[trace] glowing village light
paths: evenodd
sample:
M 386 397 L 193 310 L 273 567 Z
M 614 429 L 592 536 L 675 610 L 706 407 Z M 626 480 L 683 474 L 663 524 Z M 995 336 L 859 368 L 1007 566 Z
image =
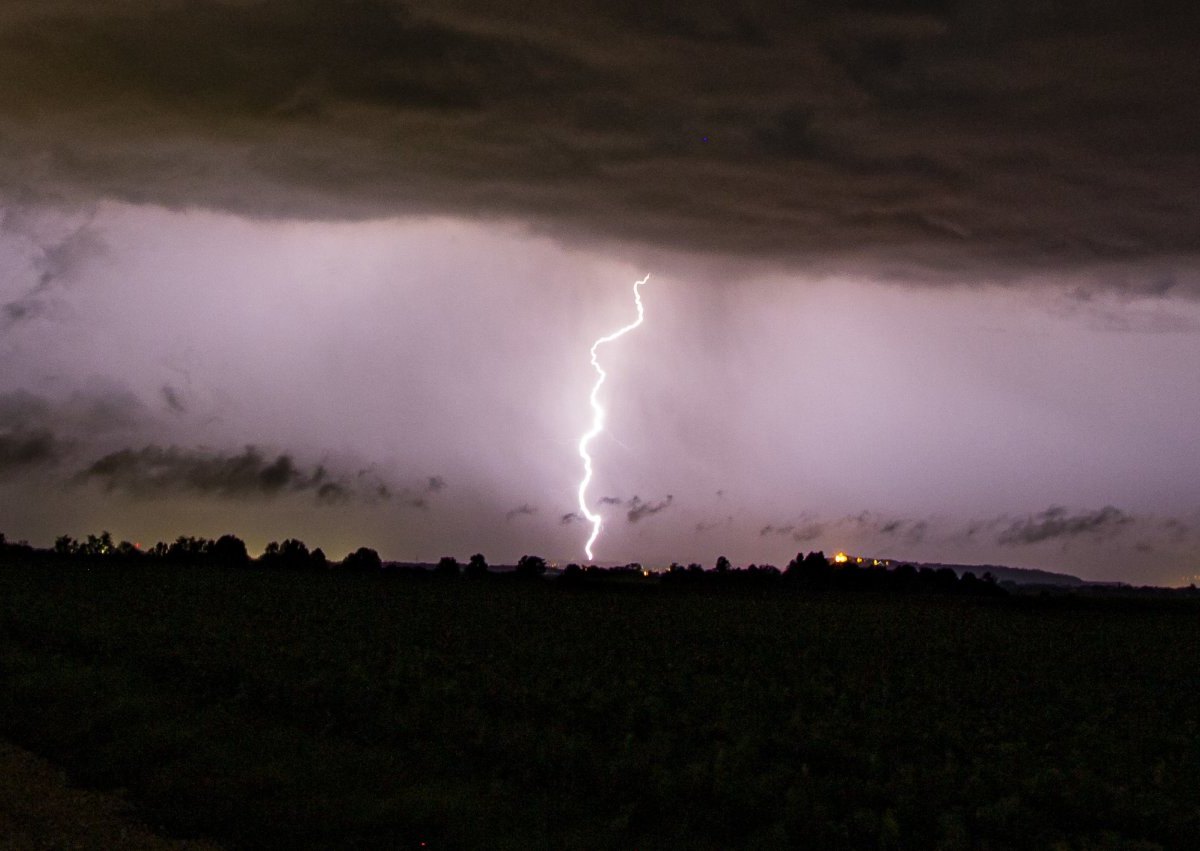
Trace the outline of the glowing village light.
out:
M 589 397 L 593 415 L 591 428 L 580 437 L 578 452 L 584 463 L 584 475 L 579 485 L 578 494 L 579 507 L 583 515 L 593 526 L 584 548 L 587 559 L 593 559 L 592 547 L 599 535 L 602 524 L 602 516 L 591 511 L 586 501 L 586 492 L 593 476 L 593 464 L 587 445 L 604 429 L 605 411 L 598 399 L 598 393 L 607 376 L 598 359 L 598 347 L 613 341 L 641 325 L 644 320 L 644 311 L 639 288 L 649 280 L 649 274 L 634 283 L 633 289 L 637 312 L 637 320 L 595 341 L 590 348 L 591 363 L 598 375 Z

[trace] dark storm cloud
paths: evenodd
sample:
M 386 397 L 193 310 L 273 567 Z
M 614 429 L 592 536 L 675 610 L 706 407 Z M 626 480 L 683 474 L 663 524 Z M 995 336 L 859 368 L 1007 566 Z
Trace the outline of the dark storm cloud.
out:
M 403 508 L 410 508 L 425 511 L 431 510 L 431 500 L 447 488 L 446 479 L 440 475 L 434 475 L 426 478 L 422 486 L 406 487 L 402 489 L 396 497 L 399 505 Z M 392 500 L 393 494 L 384 483 L 379 483 L 376 492 L 379 498 L 385 500 Z M 364 475 L 366 470 L 359 474 Z
M 1195 541 L 1193 524 L 1182 518 L 1131 514 L 1111 506 L 1092 511 L 1073 512 L 1058 505 L 1021 517 L 1002 515 L 962 521 L 946 517 L 905 517 L 865 511 L 832 519 L 820 519 L 808 514 L 792 522 L 764 526 L 758 530 L 760 538 L 783 537 L 804 545 L 818 545 L 830 548 L 886 547 L 896 556 L 907 548 L 924 547 L 994 546 L 1011 547 L 1041 544 L 1047 542 L 1077 542 L 1085 547 L 1096 547 L 1110 553 L 1132 549 L 1144 552 L 1149 544 L 1159 551 L 1174 549 L 1182 552 Z
M 346 486 L 335 482 L 325 482 L 317 487 L 316 492 L 317 501 L 331 504 L 341 503 L 349 500 L 350 494 Z
M 813 269 L 861 269 L 896 278 L 1001 278 L 1052 267 L 1092 268 L 1107 284 L 1153 293 L 1168 278 L 1179 293 L 1200 291 L 1196 244 L 1200 63 L 1193 41 L 1200 15 L 1195 4 L 970 0 L 910 4 L 743 2 L 397 2 L 386 0 L 251 0 L 226 2 L 10 0 L 0 12 L 0 122 L 0 191 L 12 197 L 99 198 L 320 218 L 432 211 L 525 217 L 566 235 L 629 239 L 664 247 L 806 263 Z
M 727 527 L 732 525 L 734 521 L 733 515 L 728 515 L 722 520 L 707 520 L 696 523 L 694 527 L 694 532 L 698 534 L 705 533 L 719 527 Z
M 1096 330 L 1120 333 L 1176 334 L 1181 333 L 1193 334 L 1200 330 L 1200 325 L 1195 318 L 1181 311 L 1169 296 L 1180 291 L 1177 279 L 1169 277 L 1150 282 L 1149 288 L 1140 292 L 1127 281 L 1115 279 L 1110 282 L 1109 292 L 1098 292 L 1094 289 L 1081 287 L 1070 290 L 1055 308 L 1054 313 L 1069 319 L 1080 319 Z
M 297 466 L 291 455 L 284 453 L 271 458 L 252 445 L 235 454 L 148 445 L 137 449 L 123 449 L 101 457 L 75 476 L 76 483 L 95 482 L 108 492 L 122 492 L 142 498 L 174 494 L 191 494 L 227 498 L 273 497 L 286 492 L 314 491 L 319 502 L 327 503 L 343 501 L 351 495 L 346 484 L 329 480 L 329 473 L 321 465 L 309 471 Z
M 445 479 L 439 475 L 426 477 L 421 483 L 397 488 L 390 487 L 378 471 L 376 465 L 370 465 L 356 470 L 353 486 L 340 482 L 342 493 L 329 492 L 338 499 L 354 497 L 370 503 L 393 502 L 402 509 L 413 509 L 427 512 L 431 507 L 431 498 L 446 488 Z M 322 466 L 318 466 L 315 476 L 317 481 L 322 481 L 331 474 Z
M 636 523 L 648 516 L 652 516 L 668 508 L 673 503 L 673 496 L 669 494 L 662 499 L 652 502 L 645 502 L 635 495 L 625 504 L 627 508 L 626 516 L 628 523 Z
M 1001 545 L 1018 545 L 1033 544 L 1050 540 L 1085 537 L 1092 539 L 1105 539 L 1120 531 L 1122 527 L 1132 523 L 1135 518 L 1112 506 L 1107 506 L 1095 511 L 1070 514 L 1065 507 L 1053 506 L 1042 512 L 1014 521 L 997 535 L 996 542 Z
M 117 383 L 108 385 L 96 380 L 88 391 L 75 392 L 58 407 L 55 413 L 56 421 L 72 423 L 75 429 L 92 434 L 99 434 L 132 430 L 144 425 L 148 418 L 146 406 L 136 394 Z
M 644 518 L 658 513 L 669 507 L 673 501 L 673 496 L 669 494 L 659 501 L 646 502 L 636 495 L 629 499 L 613 496 L 600 497 L 597 501 L 598 506 L 622 506 L 626 511 L 626 518 L 629 523 L 636 523 Z M 584 522 L 586 518 L 577 512 L 569 512 L 560 516 L 560 524 L 569 525 L 578 522 Z
M 525 503 L 506 512 L 505 516 L 505 520 L 509 522 L 520 516 L 531 516 L 537 514 L 538 510 L 535 506 Z
M 826 525 L 818 522 L 804 523 L 790 532 L 793 540 L 798 543 L 809 543 L 818 539 L 826 532 Z
M 140 422 L 144 409 L 136 396 L 118 385 L 108 385 L 96 380 L 89 391 L 77 391 L 64 398 L 50 399 L 23 389 L 0 393 L 0 477 L 53 467 L 76 453 L 81 446 L 98 437 L 126 432 Z
M 186 407 L 178 390 L 169 385 L 162 385 L 161 392 L 164 401 L 169 409 L 174 413 L 181 414 L 186 412 Z
M 40 297 L 40 292 L 36 288 L 28 293 L 3 305 L 0 309 L 0 317 L 4 326 L 10 326 L 17 323 L 39 318 L 47 313 L 46 305 Z
M 0 428 L 16 429 L 46 422 L 50 417 L 52 408 L 50 402 L 46 399 L 24 389 L 0 394 Z
M 7 432 L 0 430 L 0 476 L 50 465 L 57 462 L 63 453 L 63 446 L 49 429 L 36 429 L 29 431 Z
M 131 431 L 146 423 L 147 411 L 138 396 L 119 384 L 93 379 L 87 390 L 77 390 L 62 398 L 52 399 L 23 389 L 0 393 L 0 429 L 16 430 L 40 428 L 47 428 L 75 439 L 93 439 L 97 437 Z
M 759 529 L 759 537 L 786 537 L 797 543 L 806 544 L 825 539 L 833 540 L 843 536 L 851 536 L 856 540 L 862 540 L 866 538 L 887 539 L 898 542 L 916 544 L 923 542 L 930 531 L 930 520 L 879 515 L 869 510 L 823 521 L 811 515 L 803 515 L 798 521 L 779 524 L 769 524 Z
M 914 544 L 922 543 L 929 531 L 930 521 L 922 519 L 888 516 L 881 516 L 869 511 L 863 511 L 858 514 L 845 516 L 828 525 L 839 531 L 847 531 L 852 534 L 892 539 L 898 541 Z M 825 526 L 815 523 L 809 525 L 807 540 L 815 539 L 825 531 Z
M 1186 539 L 1192 530 L 1190 525 L 1177 518 L 1166 518 L 1161 523 L 1161 529 L 1172 543 L 1180 543 Z
M 46 315 L 51 312 L 54 287 L 71 280 L 84 265 L 105 252 L 104 243 L 91 225 L 91 216 L 83 223 L 73 228 L 66 234 L 50 241 L 39 239 L 35 231 L 19 212 L 9 208 L 0 219 L 0 230 L 23 235 L 37 243 L 38 253 L 33 262 L 33 279 L 23 295 L 0 306 L 0 327 L 5 327 Z
M 37 285 L 44 288 L 56 282 L 72 276 L 85 264 L 104 252 L 104 245 L 98 234 L 93 230 L 90 221 L 77 227 L 59 241 L 42 247 L 42 252 L 35 265 L 38 274 Z

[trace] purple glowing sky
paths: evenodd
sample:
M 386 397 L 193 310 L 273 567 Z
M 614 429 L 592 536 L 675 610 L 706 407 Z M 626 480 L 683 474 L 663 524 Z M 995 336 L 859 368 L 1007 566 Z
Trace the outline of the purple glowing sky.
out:
M 655 6 L 527 16 L 488 4 L 354 3 L 124 1 L 8 3 L 0 21 L 0 203 L 0 531 L 40 544 L 105 528 L 134 541 L 236 532 L 254 548 L 293 535 L 336 556 L 364 543 L 392 559 L 578 557 L 588 530 L 575 518 L 579 436 L 589 423 L 590 341 L 631 319 L 630 284 L 649 271 L 644 328 L 604 351 L 609 429 L 592 444 L 606 524 L 598 560 L 785 562 L 798 550 L 837 549 L 901 558 L 1046 567 L 1093 578 L 1177 584 L 1192 579 L 1200 537 L 1200 293 L 1194 52 L 1176 34 L 1195 12 L 1166 8 L 1142 21 L 1059 9 L 1060 20 L 1010 4 L 888 14 L 814 7 L 803 22 L 771 4 L 699 6 L 685 16 Z

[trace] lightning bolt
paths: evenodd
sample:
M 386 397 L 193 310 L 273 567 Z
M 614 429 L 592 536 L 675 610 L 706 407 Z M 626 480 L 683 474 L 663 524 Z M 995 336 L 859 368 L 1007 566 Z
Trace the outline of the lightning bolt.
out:
M 588 444 L 604 430 L 605 411 L 598 399 L 598 394 L 607 376 L 598 359 L 598 348 L 619 338 L 641 325 L 644 320 L 644 310 L 639 288 L 649 280 L 649 274 L 634 283 L 633 290 L 637 313 L 637 320 L 595 341 L 590 348 L 590 362 L 598 375 L 589 397 L 593 415 L 591 428 L 580 437 L 578 448 L 579 454 L 584 464 L 584 475 L 579 485 L 578 494 L 579 507 L 583 515 L 592 525 L 592 530 L 584 549 L 588 560 L 593 559 L 592 547 L 599 535 L 602 524 L 602 516 L 591 511 L 587 504 L 586 493 L 593 477 L 593 460 L 588 451 Z

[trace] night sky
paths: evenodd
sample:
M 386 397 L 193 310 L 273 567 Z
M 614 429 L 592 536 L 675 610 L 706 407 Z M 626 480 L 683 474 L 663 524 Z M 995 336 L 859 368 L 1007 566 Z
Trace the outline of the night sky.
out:
M 588 530 L 577 516 L 578 436 L 590 425 L 591 341 L 634 319 L 631 284 L 647 272 L 645 326 L 603 350 L 608 431 L 594 442 L 593 502 L 606 516 L 598 561 L 779 563 L 811 548 L 917 560 L 1034 566 L 1099 579 L 1181 585 L 1200 575 L 1200 10 L 1194 3 L 1054 2 L 517 2 L 344 0 L 6 0 L 0 11 L 0 531 L 39 545 L 104 529 L 138 542 L 235 532 L 256 552 L 270 540 L 297 536 L 337 557 L 362 544 L 402 561 L 481 552 L 497 563 L 528 553 L 578 561 Z

